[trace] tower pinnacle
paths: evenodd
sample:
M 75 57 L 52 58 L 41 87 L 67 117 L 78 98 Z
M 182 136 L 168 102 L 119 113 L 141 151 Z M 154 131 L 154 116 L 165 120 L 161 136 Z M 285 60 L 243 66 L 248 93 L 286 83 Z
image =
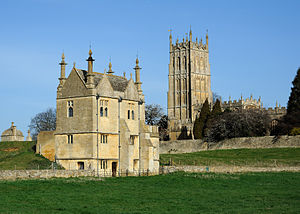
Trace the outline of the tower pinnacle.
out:
M 137 56 L 136 61 L 136 65 L 133 69 L 135 70 L 135 84 L 137 88 L 139 94 L 141 95 L 142 93 L 141 85 L 142 83 L 140 80 L 140 73 L 141 67 L 139 67 L 139 60 Z
M 189 39 L 191 42 L 192 40 L 192 33 L 191 26 L 190 26 Z
M 87 87 L 89 88 L 93 88 L 94 86 L 94 80 L 93 65 L 93 61 L 95 61 L 92 57 L 92 52 L 90 48 L 89 53 L 89 58 L 85 61 L 88 61 L 88 66 L 87 81 Z
M 60 84 L 59 82 L 59 87 L 60 89 L 63 85 L 66 79 L 65 74 L 65 68 L 67 64 L 64 59 L 65 59 L 64 53 L 62 53 L 62 57 L 61 57 L 62 59 L 60 63 L 58 64 L 61 66 L 60 79 L 59 77 Z

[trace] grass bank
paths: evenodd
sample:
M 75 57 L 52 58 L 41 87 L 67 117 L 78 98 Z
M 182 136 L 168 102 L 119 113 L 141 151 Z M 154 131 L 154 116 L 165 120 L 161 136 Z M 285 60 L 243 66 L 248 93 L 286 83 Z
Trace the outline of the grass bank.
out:
M 199 152 L 192 153 L 178 154 L 160 154 L 160 160 L 161 164 L 168 164 L 171 160 L 173 165 L 194 165 L 217 166 L 234 166 L 257 166 L 262 167 L 285 166 L 300 166 L 300 148 L 267 148 L 265 149 L 242 149 L 220 150 L 203 151 Z
M 87 178 L 82 178 L 39 180 L 0 181 L 0 212 L 23 213 L 53 213 L 57 212 L 62 213 L 300 213 L 300 173 L 283 172 L 277 173 L 248 173 L 244 174 L 182 173 L 180 172 L 171 174 L 147 177 L 132 177 L 106 178 L 100 181 Z
M 18 169 L 16 170 L 33 169 L 47 169 L 51 168 L 52 162 L 40 155 L 36 154 L 35 153 L 35 148 L 36 142 L 31 141 L 33 142 L 0 142 L 0 170 L 11 170 Z M 60 167 L 56 165 L 55 163 L 55 167 Z

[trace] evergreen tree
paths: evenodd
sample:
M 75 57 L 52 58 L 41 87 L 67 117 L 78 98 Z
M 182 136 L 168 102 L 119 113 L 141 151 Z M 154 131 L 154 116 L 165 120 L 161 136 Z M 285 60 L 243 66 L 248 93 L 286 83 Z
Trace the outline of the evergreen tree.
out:
M 287 113 L 279 122 L 273 134 L 277 135 L 281 135 L 290 134 L 294 127 L 295 128 L 299 128 L 300 126 L 300 68 L 299 68 L 295 77 L 292 83 L 293 85 L 289 99 L 287 107 Z
M 295 78 L 292 83 L 293 85 L 289 99 L 287 107 L 287 114 L 296 113 L 294 112 L 300 111 L 300 68 L 299 68 L 295 77 Z
M 203 138 L 205 126 L 210 113 L 209 102 L 208 104 L 208 99 L 206 99 L 201 109 L 199 118 L 196 119 L 194 125 L 194 131 L 193 129 L 194 134 L 194 138 L 197 139 L 201 139 Z
M 217 99 L 214 105 L 212 110 L 211 115 L 214 116 L 218 115 L 222 113 L 221 104 L 221 103 L 219 99 Z

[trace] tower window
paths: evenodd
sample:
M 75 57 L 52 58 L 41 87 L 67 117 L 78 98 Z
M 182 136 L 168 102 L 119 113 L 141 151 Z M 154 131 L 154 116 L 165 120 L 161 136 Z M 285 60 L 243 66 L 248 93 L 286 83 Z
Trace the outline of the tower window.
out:
M 105 110 L 105 114 L 104 114 L 106 118 L 108 115 L 108 108 L 106 106 Z
M 103 144 L 107 144 L 108 143 L 108 139 L 107 141 L 108 137 L 107 135 L 101 135 L 101 143 Z
M 130 110 L 128 110 L 128 119 L 130 119 Z
M 73 117 L 73 101 L 68 101 L 68 117 Z
M 73 135 L 68 135 L 68 144 L 73 144 Z
M 69 107 L 68 112 L 68 117 L 73 117 L 73 108 L 71 107 Z
M 134 119 L 134 111 L 133 109 L 131 113 L 132 119 L 133 121 Z
M 100 117 L 103 117 L 103 107 L 100 107 Z

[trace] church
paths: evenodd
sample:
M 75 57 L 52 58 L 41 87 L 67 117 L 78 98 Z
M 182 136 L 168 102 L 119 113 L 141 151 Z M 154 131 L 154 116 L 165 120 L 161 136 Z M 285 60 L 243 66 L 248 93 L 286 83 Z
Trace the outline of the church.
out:
M 205 45 L 201 38 L 200 42 L 197 37 L 194 42 L 192 39 L 192 32 L 190 29 L 189 36 L 181 42 L 177 39 L 174 45 L 172 39 L 172 33 L 169 37 L 169 70 L 168 79 L 169 83 L 168 96 L 168 124 L 170 140 L 185 139 L 189 139 L 193 138 L 193 124 L 200 111 L 202 106 L 206 99 L 207 99 L 212 108 L 213 103 L 213 99 L 211 87 L 211 73 L 209 59 L 208 34 L 206 34 L 206 40 Z M 247 109 L 259 109 L 267 112 L 271 119 L 271 123 L 270 125 L 272 129 L 277 125 L 279 118 L 286 114 L 286 108 L 279 106 L 277 102 L 275 108 L 264 108 L 260 96 L 258 100 L 255 100 L 251 94 L 250 98 L 245 99 L 241 96 L 240 100 L 231 100 L 223 102 L 221 106 L 223 110 L 227 109 L 233 111 Z
M 192 31 L 190 30 L 188 37 L 181 42 L 179 42 L 177 38 L 175 45 L 172 41 L 172 36 L 170 33 L 169 42 L 170 51 L 169 73 L 168 77 L 169 81 L 168 98 L 168 104 L 169 132 L 170 140 L 174 140 L 179 139 L 184 129 L 190 137 L 191 136 L 194 122 L 198 113 L 206 99 L 211 103 L 213 98 L 211 88 L 211 76 L 209 60 L 208 35 L 206 33 L 206 42 L 204 45 L 202 39 L 199 42 L 197 37 L 195 41 L 192 40 Z
M 68 77 L 66 77 L 65 71 L 66 65 L 64 53 L 60 64 L 61 68 L 59 82 L 57 89 L 56 110 L 57 110 L 56 121 L 56 130 L 52 133 L 50 133 L 51 143 L 46 143 L 47 140 L 42 140 L 45 133 L 41 132 L 38 137 L 37 152 L 42 154 L 51 149 L 55 153 L 54 157 L 57 163 L 61 164 L 66 170 L 94 170 L 99 176 L 117 176 L 125 172 L 128 174 L 136 175 L 146 171 L 151 174 L 158 174 L 159 170 L 159 139 L 157 126 L 149 126 L 145 124 L 145 100 L 141 85 L 139 59 L 136 59 L 135 72 L 135 82 L 131 74 L 128 80 L 125 75 L 121 76 L 115 75 L 110 61 L 108 72 L 98 73 L 93 71 L 93 66 L 94 60 L 92 56 L 92 52 L 90 49 L 87 61 L 88 66 L 87 70 L 76 68 L 75 62 Z

